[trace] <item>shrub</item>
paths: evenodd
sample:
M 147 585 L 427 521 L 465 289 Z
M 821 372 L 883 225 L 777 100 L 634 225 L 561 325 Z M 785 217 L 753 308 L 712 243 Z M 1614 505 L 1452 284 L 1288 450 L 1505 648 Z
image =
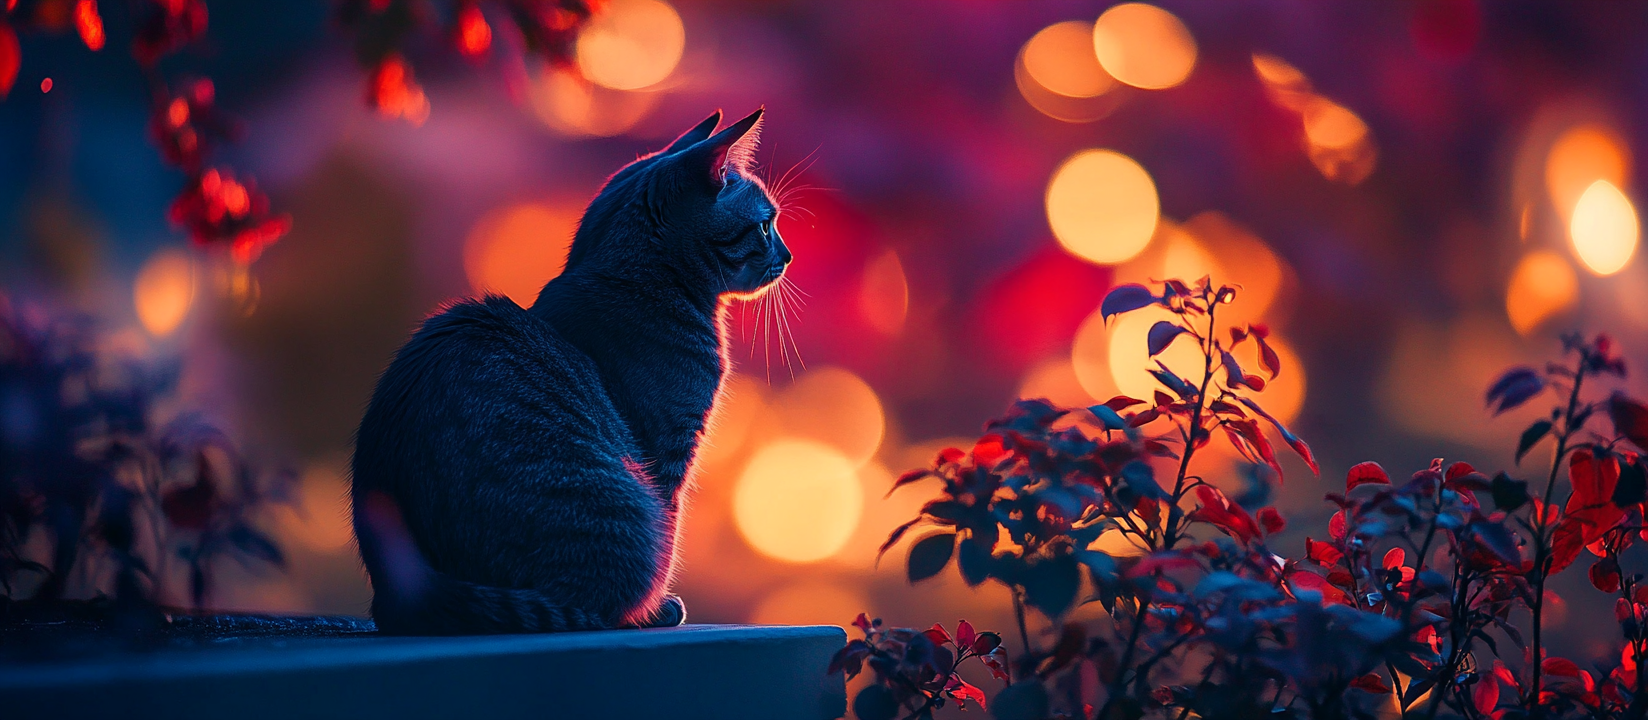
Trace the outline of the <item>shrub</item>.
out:
M 915 583 L 954 565 L 967 584 L 998 583 L 1010 590 L 1021 650 L 997 677 L 1013 681 L 989 700 L 997 718 L 1353 718 L 1395 713 L 1410 718 L 1644 717 L 1648 703 L 1638 696 L 1648 590 L 1620 570 L 1620 553 L 1643 528 L 1644 468 L 1637 452 L 1648 446 L 1648 408 L 1617 392 L 1597 400 L 1581 392 L 1587 380 L 1624 377 L 1625 368 L 1608 337 L 1564 339 L 1567 364 L 1511 369 L 1488 389 L 1487 402 L 1496 415 L 1552 391 L 1561 402 L 1518 439 L 1517 462 L 1538 446 L 1553 445 L 1548 477 L 1534 487 L 1502 471 L 1491 478 L 1466 463 L 1438 460 L 1397 482 L 1374 461 L 1350 468 L 1344 490 L 1325 496 L 1335 510 L 1324 533 L 1305 538 L 1302 555 L 1290 559 L 1268 543 L 1287 523 L 1272 506 L 1253 511 L 1194 473 L 1196 452 L 1218 437 L 1279 482 L 1283 473 L 1265 426 L 1316 471 L 1311 449 L 1259 405 L 1251 394 L 1283 371 L 1262 325 L 1220 325 L 1215 316 L 1238 292 L 1204 280 L 1112 289 L 1100 308 L 1105 318 L 1157 305 L 1172 313 L 1148 332 L 1148 353 L 1155 358 L 1174 342 L 1196 342 L 1203 365 L 1198 376 L 1156 360 L 1157 390 L 1149 400 L 1120 396 L 1087 408 L 1059 408 L 1044 400 L 1019 400 L 970 450 L 944 449 L 930 467 L 903 474 L 894 489 L 936 478 L 943 486 L 916 518 L 892 532 L 883 553 L 915 528 L 933 528 L 909 546 L 908 578 Z M 844 648 L 831 670 L 855 675 L 866 652 L 876 679 L 853 704 L 861 718 L 930 718 L 954 664 L 933 636 L 859 623 L 867 637 Z M 1597 555 L 1589 576 L 1599 591 L 1617 594 L 1615 615 L 1624 640 L 1619 663 L 1590 670 L 1545 652 L 1542 630 L 1548 578 L 1576 562 L 1582 547 Z M 1058 639 L 1046 649 L 1027 631 L 1026 613 L 1041 617 Z M 1106 613 L 1098 623 L 1072 622 L 1072 608 L 1097 601 Z M 1136 551 L 1111 555 L 1094 546 L 1106 534 L 1127 540 Z M 1245 372 L 1234 353 L 1249 346 L 1264 377 Z M 1177 468 L 1158 479 L 1157 466 Z M 1526 626 L 1512 619 L 1526 609 Z
M 288 476 L 256 474 L 226 435 L 192 413 L 157 426 L 158 404 L 172 392 L 177 368 L 145 363 L 120 350 L 83 315 L 55 316 L 38 308 L 16 308 L 0 297 L 0 625 L 75 615 L 134 629 L 156 625 L 161 601 L 184 596 L 198 610 L 211 591 L 213 561 L 224 556 L 279 567 L 285 562 L 281 550 L 250 523 L 250 514 L 260 504 L 283 497 Z M 165 590 L 173 562 L 180 562 L 187 578 L 185 591 Z M 92 596 L 89 606 L 70 599 Z

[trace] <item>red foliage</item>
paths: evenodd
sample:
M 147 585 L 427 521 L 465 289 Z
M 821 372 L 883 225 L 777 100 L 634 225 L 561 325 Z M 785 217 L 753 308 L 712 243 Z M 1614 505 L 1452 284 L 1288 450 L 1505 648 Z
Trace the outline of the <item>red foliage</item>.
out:
M 1387 473 L 1377 462 L 1367 461 L 1354 466 L 1347 472 L 1346 493 L 1358 486 L 1371 483 L 1389 485 L 1390 481 Z
M 204 0 L 144 0 L 133 43 L 133 53 L 140 64 L 146 67 L 153 67 L 161 57 L 179 50 L 205 36 L 208 23 L 207 7 Z
M 1019 679 L 991 701 L 998 714 L 1032 717 L 1261 717 L 1274 713 L 1276 696 L 1303 697 L 1312 717 L 1349 716 L 1347 690 L 1391 696 L 1405 717 L 1443 716 L 1442 710 L 1486 717 L 1640 717 L 1636 668 L 1648 640 L 1648 587 L 1620 568 L 1620 552 L 1636 538 L 1648 538 L 1642 515 L 1648 488 L 1640 456 L 1615 450 L 1637 426 L 1636 402 L 1616 396 L 1606 402 L 1617 433 L 1611 436 L 1585 426 L 1605 405 L 1584 402 L 1574 390 L 1586 374 L 1624 375 L 1607 339 L 1566 341 L 1581 357 L 1573 367 L 1513 368 L 1489 388 L 1489 407 L 1497 413 L 1524 404 L 1547 389 L 1574 392 L 1549 418 L 1522 435 L 1518 456 L 1543 439 L 1554 438 L 1552 482 L 1566 463 L 1568 498 L 1561 506 L 1541 500 L 1562 495 L 1501 474 L 1491 479 L 1468 463 L 1435 460 L 1399 485 L 1373 461 L 1349 468 L 1345 494 L 1329 493 L 1328 541 L 1305 538 L 1305 562 L 1279 557 L 1265 544 L 1287 524 L 1273 506 L 1250 512 L 1188 469 L 1216 428 L 1253 461 L 1277 469 L 1260 418 L 1293 443 L 1298 439 L 1239 393 L 1253 386 L 1230 357 L 1210 316 L 1224 293 L 1204 280 L 1193 286 L 1168 280 L 1159 294 L 1142 285 L 1119 286 L 1100 305 L 1105 318 L 1157 304 L 1178 314 L 1182 322 L 1155 330 L 1146 352 L 1195 338 L 1214 374 L 1195 386 L 1159 362 L 1152 402 L 1123 397 L 1086 408 L 1063 409 L 1039 400 L 1019 401 L 1004 418 L 993 420 L 971 451 L 942 450 L 931 468 L 904 474 L 894 487 L 935 476 L 945 487 L 920 516 L 891 533 L 884 551 L 916 524 L 939 526 L 913 546 L 908 564 L 912 580 L 935 576 L 953 560 L 969 585 L 995 581 L 1010 588 L 1017 612 L 1037 611 L 1059 638 L 1044 651 L 1025 633 L 1026 656 L 1008 664 L 999 643 L 967 645 L 936 625 L 911 642 L 966 649 L 1001 679 Z M 1627 644 L 1620 665 L 1601 680 L 1564 658 L 1545 657 L 1540 629 L 1545 606 L 1561 602 L 1543 579 L 1573 563 L 1584 547 L 1599 556 L 1588 574 L 1601 592 L 1616 593 L 1615 618 Z M 1156 687 L 1151 672 L 1172 662 L 1171 649 L 1195 646 L 1201 685 Z M 952 683 L 899 697 L 909 717 L 923 717 L 918 698 L 974 699 L 971 686 Z M 1066 620 L 1079 596 L 1100 602 L 1108 614 L 1099 629 Z M 1098 535 L 1117 531 L 1144 552 L 1114 557 L 1096 548 Z M 1149 458 L 1179 459 L 1179 475 L 1158 481 Z M 1265 339 L 1267 328 L 1230 328 L 1231 344 Z M 1498 661 L 1486 672 L 1487 653 L 1524 658 L 1519 676 Z M 1179 433 L 1148 435 L 1166 419 Z M 1199 503 L 1183 512 L 1192 491 Z
M 414 77 L 411 67 L 400 55 L 392 53 L 381 58 L 373 69 L 368 83 L 366 99 L 368 106 L 387 118 L 403 118 L 415 125 L 421 125 L 428 117 L 430 106 L 425 93 Z
M 1191 519 L 1208 523 L 1245 543 L 1250 542 L 1260 535 L 1257 525 L 1245 510 L 1231 502 L 1216 488 L 1204 485 L 1197 488 L 1197 494 L 1202 506 L 1190 514 Z
M 0 99 L 6 97 L 14 84 L 20 69 L 20 47 L 16 33 L 9 24 L 0 21 Z
M 105 34 L 103 21 L 99 12 L 96 0 L 77 0 L 73 14 L 74 23 L 77 31 L 82 40 L 89 49 L 95 51 L 101 50 L 105 43 Z
M 186 226 L 194 243 L 199 246 L 226 246 L 235 260 L 244 264 L 254 261 L 265 247 L 289 231 L 291 224 L 289 216 L 272 214 L 267 197 L 257 189 L 252 180 L 242 184 L 226 171 L 213 168 L 205 171 L 175 199 L 170 212 L 171 221 Z

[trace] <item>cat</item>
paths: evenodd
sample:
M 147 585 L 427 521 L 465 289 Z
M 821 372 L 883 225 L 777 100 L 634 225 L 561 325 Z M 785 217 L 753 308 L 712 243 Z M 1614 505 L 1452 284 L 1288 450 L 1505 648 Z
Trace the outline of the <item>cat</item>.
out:
M 455 303 L 425 320 L 383 373 L 355 436 L 351 499 L 360 552 L 375 589 L 371 612 L 381 631 L 397 634 L 472 634 L 669 626 L 685 622 L 685 605 L 668 591 L 675 571 L 680 519 L 694 454 L 728 368 L 727 304 L 773 287 L 793 258 L 775 226 L 779 206 L 750 169 L 764 111 L 760 110 L 718 132 L 719 110 L 655 154 L 642 157 L 610 176 L 578 225 L 563 272 L 545 285 L 529 309 L 495 295 Z

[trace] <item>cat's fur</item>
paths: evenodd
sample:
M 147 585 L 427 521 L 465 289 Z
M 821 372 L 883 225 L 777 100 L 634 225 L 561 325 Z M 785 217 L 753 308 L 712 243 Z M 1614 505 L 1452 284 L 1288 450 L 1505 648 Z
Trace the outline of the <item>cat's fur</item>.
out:
M 748 168 L 762 113 L 758 111 L 717 134 L 719 111 L 658 153 L 639 159 L 614 174 L 588 208 L 577 230 L 564 271 L 544 287 L 530 310 L 496 296 L 456 303 L 426 320 L 384 373 L 359 428 L 353 463 L 354 525 L 375 593 L 371 612 L 387 632 L 430 634 L 532 632 L 680 624 L 685 606 L 667 591 L 675 568 L 678 522 L 693 456 L 726 369 L 725 305 L 731 298 L 760 292 L 776 281 L 792 258 L 773 225 L 778 206 Z

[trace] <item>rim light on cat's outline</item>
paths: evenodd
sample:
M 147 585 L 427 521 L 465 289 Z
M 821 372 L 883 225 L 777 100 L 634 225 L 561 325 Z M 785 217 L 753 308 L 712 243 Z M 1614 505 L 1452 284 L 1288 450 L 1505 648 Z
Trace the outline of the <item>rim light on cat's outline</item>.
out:
M 659 151 L 639 158 L 612 174 L 580 219 L 563 271 L 543 286 L 529 309 L 496 294 L 453 302 L 427 318 L 382 374 L 356 435 L 351 492 L 356 534 L 374 589 L 372 614 L 382 632 L 412 634 L 508 633 L 674 626 L 686 621 L 685 603 L 670 592 L 677 569 L 679 531 L 699 442 L 733 362 L 728 354 L 728 303 L 757 296 L 768 325 L 787 335 L 785 271 L 793 258 L 776 225 L 781 203 L 751 171 L 762 109 L 721 130 L 719 110 Z

